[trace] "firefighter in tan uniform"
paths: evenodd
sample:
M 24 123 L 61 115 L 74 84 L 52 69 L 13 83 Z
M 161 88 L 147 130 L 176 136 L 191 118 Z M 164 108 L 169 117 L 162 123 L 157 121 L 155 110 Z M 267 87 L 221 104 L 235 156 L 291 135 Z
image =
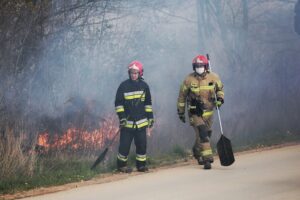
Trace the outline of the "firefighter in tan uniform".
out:
M 196 135 L 195 143 L 193 147 L 193 155 L 200 165 L 204 165 L 204 169 L 211 169 L 211 164 L 213 161 L 213 156 L 211 147 L 210 143 L 210 139 L 212 131 L 211 129 L 213 120 L 214 109 L 216 106 L 220 107 L 224 102 L 224 98 L 223 85 L 218 75 L 214 73 L 209 71 L 209 66 L 208 59 L 202 55 L 197 55 L 193 60 L 193 68 L 194 72 L 188 75 L 183 82 L 180 88 L 178 100 L 177 105 L 177 109 L 180 120 L 185 123 L 185 108 L 187 107 L 191 126 L 194 128 Z M 217 98 L 215 98 L 215 92 Z

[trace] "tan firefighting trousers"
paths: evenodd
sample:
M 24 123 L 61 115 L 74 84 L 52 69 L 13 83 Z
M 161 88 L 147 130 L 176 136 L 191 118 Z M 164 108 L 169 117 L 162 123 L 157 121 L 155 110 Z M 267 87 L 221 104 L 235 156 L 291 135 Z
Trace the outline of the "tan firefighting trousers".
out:
M 195 131 L 195 142 L 193 148 L 193 154 L 196 159 L 197 159 L 200 157 L 202 157 L 205 161 L 205 159 L 209 159 L 213 157 L 211 148 L 210 141 L 206 142 L 201 140 L 199 131 L 198 127 L 201 125 L 205 125 L 208 131 L 208 139 L 210 139 L 212 131 L 211 126 L 212 128 L 213 119 L 213 115 L 211 115 L 208 117 L 203 117 L 195 115 L 191 115 L 193 116 L 190 116 L 190 123 L 193 127 Z

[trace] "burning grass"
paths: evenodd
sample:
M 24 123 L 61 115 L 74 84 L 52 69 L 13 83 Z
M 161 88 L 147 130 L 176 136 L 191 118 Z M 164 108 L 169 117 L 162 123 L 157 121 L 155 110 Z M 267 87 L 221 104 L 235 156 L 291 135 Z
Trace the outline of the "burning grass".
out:
M 109 142 L 112 138 L 117 133 L 118 127 L 114 116 L 110 115 L 106 119 L 99 122 L 100 126 L 96 129 L 92 130 L 84 130 L 72 127 L 67 129 L 64 133 L 51 133 L 46 131 L 39 134 L 35 137 L 37 141 L 31 141 L 31 145 L 28 147 L 28 139 L 25 134 L 17 134 L 13 131 L 9 129 L 5 130 L 0 137 L 0 154 L 1 158 L 0 163 L 0 194 L 14 192 L 20 190 L 25 190 L 41 186 L 58 185 L 78 181 L 87 180 L 100 173 L 111 171 L 115 168 L 114 162 L 110 160 L 112 154 L 111 150 L 106 158 L 105 164 L 93 171 L 89 170 L 98 155 Z
M 110 115 L 106 117 L 106 120 L 101 120 L 99 128 L 92 130 L 85 130 L 80 128 L 72 127 L 68 128 L 64 133 L 50 133 L 46 131 L 39 134 L 37 138 L 36 150 L 41 154 L 47 154 L 54 151 L 54 152 L 58 151 L 63 152 L 70 151 L 74 153 L 92 153 L 96 152 L 100 149 L 104 148 L 108 141 L 112 139 L 118 131 L 118 125 L 114 116 Z

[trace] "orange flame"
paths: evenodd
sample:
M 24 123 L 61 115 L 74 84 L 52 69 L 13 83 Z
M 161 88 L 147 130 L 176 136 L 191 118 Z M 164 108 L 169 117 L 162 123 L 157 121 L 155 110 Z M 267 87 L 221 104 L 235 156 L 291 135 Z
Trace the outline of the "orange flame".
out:
M 101 123 L 100 128 L 89 132 L 89 131 L 72 128 L 67 129 L 65 133 L 61 135 L 57 134 L 53 134 L 49 135 L 49 133 L 45 132 L 39 134 L 37 140 L 37 145 L 43 148 L 43 151 L 47 152 L 51 149 L 56 149 L 61 150 L 70 148 L 75 150 L 84 149 L 95 150 L 102 149 L 107 141 L 111 140 L 117 133 L 118 129 L 115 118 L 110 115 L 105 121 Z

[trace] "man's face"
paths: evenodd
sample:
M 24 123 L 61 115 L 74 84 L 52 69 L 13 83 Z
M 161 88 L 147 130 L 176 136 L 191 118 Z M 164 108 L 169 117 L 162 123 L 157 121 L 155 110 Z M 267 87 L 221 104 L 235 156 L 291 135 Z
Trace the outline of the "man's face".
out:
M 129 71 L 130 75 L 130 79 L 134 81 L 137 80 L 138 80 L 139 76 L 139 71 L 135 69 L 132 69 Z

